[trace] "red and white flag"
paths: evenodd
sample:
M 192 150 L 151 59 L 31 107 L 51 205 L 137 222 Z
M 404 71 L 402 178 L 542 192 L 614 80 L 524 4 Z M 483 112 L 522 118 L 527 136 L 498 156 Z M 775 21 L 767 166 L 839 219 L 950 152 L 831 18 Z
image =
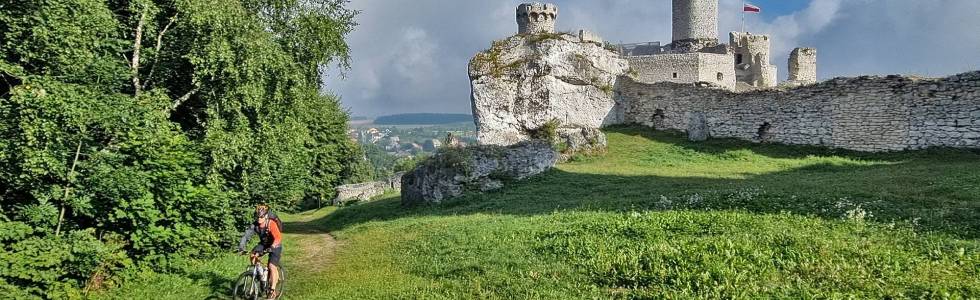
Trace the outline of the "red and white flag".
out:
M 761 12 L 761 8 L 757 6 L 750 4 L 746 3 L 743 8 L 743 12 L 755 13 L 759 13 Z

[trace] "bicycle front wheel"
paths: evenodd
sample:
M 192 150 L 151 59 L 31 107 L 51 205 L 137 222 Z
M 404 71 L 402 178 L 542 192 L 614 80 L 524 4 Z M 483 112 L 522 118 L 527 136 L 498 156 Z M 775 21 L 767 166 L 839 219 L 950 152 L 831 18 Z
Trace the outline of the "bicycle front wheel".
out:
M 278 275 L 277 290 L 278 294 L 276 295 L 276 299 L 280 299 L 283 295 L 285 290 L 285 283 L 286 279 L 284 270 L 281 266 L 277 268 L 279 276 Z
M 260 287 L 253 276 L 252 272 L 243 272 L 235 282 L 232 292 L 232 299 L 242 299 L 257 300 L 259 297 Z

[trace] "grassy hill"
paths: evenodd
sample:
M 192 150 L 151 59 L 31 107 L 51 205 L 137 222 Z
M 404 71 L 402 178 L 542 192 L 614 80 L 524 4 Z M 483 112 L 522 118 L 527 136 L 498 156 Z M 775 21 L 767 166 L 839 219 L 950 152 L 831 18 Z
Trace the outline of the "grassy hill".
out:
M 527 181 L 512 184 L 497 192 L 469 195 L 437 207 L 401 209 L 396 195 L 387 195 L 378 201 L 340 209 L 332 208 L 286 216 L 286 266 L 290 276 L 286 292 L 290 299 L 459 298 L 536 298 L 559 299 L 618 298 L 906 298 L 980 298 L 980 158 L 978 151 L 934 150 L 901 153 L 867 154 L 798 146 L 762 145 L 726 140 L 691 143 L 677 135 L 630 128 L 609 129 L 610 150 L 605 156 L 579 159 Z M 190 265 L 184 273 L 133 280 L 104 296 L 108 297 L 199 298 L 226 293 L 232 277 L 246 265 L 244 258 L 229 256 Z
M 441 124 L 464 123 L 473 123 L 473 116 L 468 114 L 433 113 L 409 113 L 407 114 L 400 114 L 381 116 L 377 117 L 374 121 L 374 124 L 381 125 L 430 125 Z

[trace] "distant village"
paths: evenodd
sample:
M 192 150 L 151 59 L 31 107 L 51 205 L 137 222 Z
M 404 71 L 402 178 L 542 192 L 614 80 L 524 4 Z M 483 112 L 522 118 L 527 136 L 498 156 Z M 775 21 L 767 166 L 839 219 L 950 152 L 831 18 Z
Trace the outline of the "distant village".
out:
M 475 127 L 470 124 L 456 124 L 446 125 L 416 126 L 392 125 L 377 125 L 369 124 L 369 126 L 352 127 L 348 132 L 349 138 L 362 145 L 373 145 L 388 154 L 397 157 L 410 157 L 433 152 L 444 145 L 445 141 L 450 134 L 459 140 L 459 144 L 463 146 L 468 144 L 475 143 L 476 137 Z

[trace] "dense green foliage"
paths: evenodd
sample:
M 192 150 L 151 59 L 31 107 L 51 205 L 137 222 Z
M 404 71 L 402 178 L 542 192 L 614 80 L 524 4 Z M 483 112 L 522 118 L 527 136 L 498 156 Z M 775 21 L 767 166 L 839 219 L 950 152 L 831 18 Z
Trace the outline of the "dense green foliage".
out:
M 440 124 L 463 123 L 473 123 L 473 116 L 468 114 L 433 113 L 410 113 L 408 114 L 400 114 L 381 116 L 376 118 L 373 123 L 380 125 L 433 125 Z
M 418 162 L 426 158 L 428 154 L 422 153 L 418 155 L 414 156 L 398 157 L 390 154 L 376 144 L 363 144 L 362 147 L 364 149 L 366 157 L 371 166 L 375 180 L 381 180 L 390 177 L 399 172 L 406 172 L 413 169 Z
M 15 0 L 0 4 L 0 148 L 0 206 L 2 210 L 0 292 L 26 297 L 66 298 L 103 285 L 109 276 L 129 267 L 178 271 L 184 258 L 209 256 L 232 242 L 251 205 L 262 200 L 281 210 L 295 210 L 303 200 L 332 197 L 337 184 L 366 177 L 360 148 L 346 138 L 347 116 L 335 97 L 321 94 L 320 68 L 331 63 L 346 66 L 349 51 L 343 37 L 352 30 L 355 12 L 345 8 L 342 0 L 301 1 L 199 0 L 155 1 Z
M 929 299 L 974 299 L 980 297 L 980 202 L 980 152 L 963 150 L 937 150 L 876 154 L 720 140 L 692 143 L 679 135 L 629 128 L 608 131 L 609 152 L 602 156 L 582 158 L 524 182 L 515 182 L 494 193 L 472 194 L 432 207 L 402 208 L 397 196 L 353 206 L 286 216 L 286 269 L 293 273 L 287 294 L 299 299 L 476 298 L 525 299 L 667 298 L 672 299 L 730 298 Z M 151 281 L 186 286 L 187 294 L 171 293 L 170 298 L 199 297 L 228 284 L 233 274 L 211 277 L 213 268 L 241 269 L 245 263 L 230 257 L 202 265 L 194 279 L 167 277 Z M 152 295 L 149 285 L 132 285 L 120 290 L 120 295 Z M 336 250 L 323 240 L 327 232 L 337 237 Z M 313 255 L 325 252 L 337 254 L 322 259 Z

